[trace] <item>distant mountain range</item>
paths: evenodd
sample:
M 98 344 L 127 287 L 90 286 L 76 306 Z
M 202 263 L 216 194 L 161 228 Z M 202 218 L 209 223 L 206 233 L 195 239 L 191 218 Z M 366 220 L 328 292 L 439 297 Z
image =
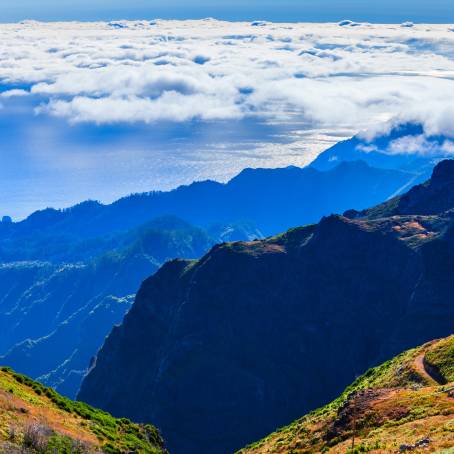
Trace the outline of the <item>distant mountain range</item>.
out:
M 122 325 L 113 329 L 84 381 L 78 398 L 119 415 L 141 421 L 153 421 L 162 431 L 171 452 L 222 454 L 234 451 L 335 398 L 358 374 L 408 348 L 452 333 L 454 314 L 452 299 L 454 292 L 454 161 L 446 160 L 436 166 L 431 180 L 375 209 L 325 217 L 319 223 L 290 230 L 283 234 L 250 242 L 226 243 L 216 246 L 200 260 L 177 260 L 169 262 L 144 283 Z
M 354 138 L 323 153 L 311 168 L 290 167 L 279 169 L 246 169 L 226 184 L 211 181 L 199 182 L 170 191 L 131 195 L 107 206 L 90 200 L 65 210 L 48 209 L 36 212 L 21 222 L 13 222 L 6 215 L 0 223 L 0 312 L 0 357 L 5 364 L 55 387 L 70 397 L 74 397 L 87 367 L 113 326 L 121 321 L 130 306 L 142 280 L 154 273 L 166 261 L 176 257 L 198 258 L 217 242 L 254 239 L 275 234 L 294 226 L 317 222 L 323 216 L 353 208 L 358 212 L 400 193 L 422 180 L 437 159 L 421 159 L 409 166 L 402 165 L 374 167 L 373 153 L 361 153 L 358 143 L 366 146 L 362 139 Z M 415 127 L 413 131 L 403 128 L 380 140 L 381 148 L 386 149 L 386 141 L 391 142 L 412 132 L 418 137 L 421 131 Z M 336 151 L 341 146 L 343 153 Z
M 91 258 L 116 247 L 119 233 L 132 230 L 158 217 L 175 216 L 195 225 L 207 228 L 213 224 L 246 222 L 258 229 L 265 235 L 272 235 L 290 227 L 318 221 L 321 216 L 350 208 L 363 209 L 381 202 L 408 189 L 412 186 L 429 178 L 433 165 L 450 155 L 449 141 L 442 137 L 425 138 L 422 127 L 418 125 L 409 124 L 396 127 L 386 134 L 369 141 L 359 135 L 336 145 L 322 153 L 308 168 L 291 167 L 278 169 L 247 169 L 225 184 L 209 181 L 196 182 L 188 186 L 182 186 L 172 191 L 134 194 L 106 206 L 95 201 L 88 201 L 64 210 L 47 209 L 35 212 L 23 221 L 15 223 L 6 215 L 0 223 L 0 260 L 48 260 L 64 262 Z
M 176 216 L 194 225 L 208 228 L 215 224 L 245 223 L 254 227 L 265 235 L 272 235 L 290 227 L 318 221 L 324 215 L 352 208 L 362 209 L 385 200 L 421 180 L 421 175 L 404 171 L 372 168 L 363 161 L 359 161 L 341 162 L 335 167 L 326 171 L 320 171 L 310 167 L 304 168 L 292 167 L 277 169 L 246 169 L 226 184 L 211 181 L 197 182 L 169 192 L 160 192 L 132 195 L 109 205 L 103 205 L 97 202 L 86 202 L 65 210 L 48 209 L 36 212 L 23 221 L 16 223 L 0 223 L 0 260 L 7 261 L 13 260 L 50 259 L 61 262 L 88 259 L 116 246 L 115 241 L 119 241 L 118 234 L 136 228 L 152 219 L 165 216 Z

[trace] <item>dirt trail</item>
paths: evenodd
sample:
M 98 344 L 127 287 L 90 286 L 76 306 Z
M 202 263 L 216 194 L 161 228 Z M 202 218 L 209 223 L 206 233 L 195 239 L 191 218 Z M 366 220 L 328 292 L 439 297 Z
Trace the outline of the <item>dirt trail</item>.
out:
M 414 364 L 417 372 L 422 376 L 428 380 L 431 385 L 441 385 L 445 384 L 439 374 L 435 374 L 426 366 L 425 359 L 425 352 L 416 357 Z

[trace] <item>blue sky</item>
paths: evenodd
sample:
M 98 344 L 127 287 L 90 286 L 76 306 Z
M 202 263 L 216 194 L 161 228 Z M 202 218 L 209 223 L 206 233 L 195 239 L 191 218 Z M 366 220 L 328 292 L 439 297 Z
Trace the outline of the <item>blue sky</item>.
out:
M 416 22 L 445 23 L 454 22 L 454 2 L 450 0 L 283 0 L 279 1 L 259 0 L 219 0 L 215 1 L 199 0 L 165 0 L 77 0 L 2 0 L 0 7 L 0 21 L 5 22 L 26 19 L 51 20 L 91 20 L 104 19 L 173 18 L 179 19 L 213 17 L 229 20 L 249 20 L 258 18 L 275 21 L 335 21 L 347 18 L 359 21 L 382 22 L 401 22 L 409 19 Z

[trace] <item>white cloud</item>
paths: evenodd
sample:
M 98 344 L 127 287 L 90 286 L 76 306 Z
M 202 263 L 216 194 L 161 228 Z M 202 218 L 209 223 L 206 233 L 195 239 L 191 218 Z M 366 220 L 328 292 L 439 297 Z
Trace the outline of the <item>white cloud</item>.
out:
M 4 98 L 18 97 L 21 96 L 26 96 L 30 93 L 28 91 L 21 89 L 12 89 L 0 93 L 0 96 Z
M 450 140 L 445 140 L 442 145 L 442 151 L 450 155 L 454 155 L 454 142 Z
M 194 119 L 210 120 L 229 119 L 236 119 L 241 117 L 241 111 L 233 104 L 223 103 L 221 97 L 207 97 L 199 94 L 183 95 L 175 91 L 168 91 L 156 99 L 143 98 L 134 96 L 122 97 L 114 97 L 110 96 L 98 98 L 94 98 L 83 96 L 77 96 L 69 101 L 59 100 L 51 100 L 49 104 L 41 106 L 37 109 L 37 113 L 47 112 L 57 116 L 66 118 L 71 122 L 84 122 L 105 123 L 132 122 L 143 121 L 149 123 L 157 121 L 167 121 L 182 122 Z
M 439 156 L 442 154 L 448 154 L 446 155 L 454 154 L 454 147 L 452 142 L 447 140 L 441 143 L 436 140 L 431 140 L 423 135 L 419 135 L 415 136 L 405 136 L 395 140 L 390 143 L 386 152 L 390 154 L 416 154 L 424 156 Z
M 154 21 L 98 23 L 41 23 L 28 21 L 18 24 L 0 25 L 0 80 L 5 88 L 2 97 L 25 95 L 29 92 L 42 100 L 37 112 L 65 118 L 72 122 L 92 122 L 97 123 L 175 121 L 227 119 L 255 116 L 283 120 L 299 117 L 315 128 L 364 129 L 384 120 L 422 122 L 428 135 L 443 134 L 454 138 L 454 98 L 446 95 L 454 92 L 454 34 L 445 25 L 372 25 L 344 21 L 338 24 L 275 24 L 258 21 L 251 23 L 228 23 L 211 19 L 202 21 Z M 370 136 L 384 131 L 373 129 Z

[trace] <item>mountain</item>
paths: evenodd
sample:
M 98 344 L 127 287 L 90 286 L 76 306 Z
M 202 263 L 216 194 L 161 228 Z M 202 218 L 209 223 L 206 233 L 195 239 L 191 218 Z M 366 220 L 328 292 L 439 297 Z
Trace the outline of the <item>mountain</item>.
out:
M 106 453 L 117 454 L 131 452 L 145 454 L 167 454 L 164 443 L 157 429 L 149 424 L 145 425 L 138 425 L 126 419 L 116 419 L 107 413 L 79 402 L 75 402 L 61 396 L 53 390 L 5 367 L 0 369 L 0 452 L 12 454 L 27 453 L 31 454 L 44 453 L 64 453 L 85 454 Z
M 225 227 L 214 229 L 211 234 L 176 218 L 159 218 L 131 232 L 124 233 L 115 242 L 121 246 L 94 259 L 83 262 L 63 264 L 55 264 L 48 262 L 17 262 L 0 264 L 0 329 L 2 333 L 0 340 L 0 362 L 56 388 L 59 392 L 74 398 L 91 360 L 114 325 L 120 323 L 131 306 L 134 295 L 144 279 L 152 274 L 167 260 L 180 256 L 189 258 L 201 256 L 223 237 L 231 235 L 237 238 L 248 238 L 246 231 Z
M 319 171 L 314 168 L 247 169 L 225 184 L 209 181 L 198 182 L 167 192 L 156 192 L 132 195 L 109 205 L 89 201 L 65 210 L 48 209 L 36 212 L 23 221 L 15 223 L 5 222 L 0 223 L 0 261 L 35 260 L 49 260 L 63 262 L 90 259 L 119 245 L 118 233 L 134 229 L 152 219 L 164 216 L 176 216 L 194 225 L 209 229 L 212 224 L 229 224 L 248 223 L 266 235 L 275 234 L 294 226 L 317 221 L 324 215 L 343 211 L 349 208 L 363 209 L 383 201 L 401 192 L 403 188 L 417 183 L 417 177 L 412 173 L 403 171 L 372 168 L 364 163 L 356 161 L 344 163 L 327 171 Z
M 34 213 L 23 221 L 15 223 L 6 217 L 0 223 L 0 315 L 0 359 L 15 369 L 53 387 L 69 397 L 75 397 L 87 367 L 113 326 L 121 322 L 143 280 L 155 272 L 166 261 L 176 257 L 197 258 L 204 254 L 217 242 L 263 238 L 263 232 L 274 233 L 302 223 L 318 221 L 323 215 L 353 207 L 361 209 L 384 200 L 416 180 L 413 174 L 402 171 L 375 169 L 360 161 L 344 163 L 327 172 L 293 167 L 281 169 L 247 169 L 226 184 L 206 181 L 179 188 L 174 191 L 132 195 L 109 205 L 88 201 L 65 210 L 48 209 Z M 175 215 L 189 219 L 193 224 L 183 221 Z
M 345 213 L 346 216 L 351 218 L 366 217 L 373 219 L 385 217 L 415 213 L 426 215 L 433 215 L 448 210 L 454 206 L 454 160 L 447 160 L 442 162 L 435 168 L 431 179 L 423 184 L 414 187 L 404 195 L 395 197 L 371 209 L 360 211 L 350 210 Z
M 343 162 L 352 162 L 360 160 L 375 168 L 401 170 L 418 175 L 422 178 L 428 178 L 435 164 L 439 161 L 453 156 L 454 150 L 453 143 L 444 136 L 427 136 L 422 126 L 414 123 L 397 124 L 377 134 L 360 134 L 348 140 L 340 142 L 322 153 L 311 163 L 311 167 L 323 171 L 331 170 Z
M 427 215 L 419 210 L 415 199 L 413 213 L 375 219 L 366 217 L 352 219 L 337 215 L 326 217 L 316 224 L 290 230 L 286 233 L 263 240 L 220 244 L 198 261 L 178 260 L 169 262 L 143 284 L 131 309 L 121 325 L 113 329 L 82 385 L 78 398 L 120 416 L 127 416 L 139 421 L 153 421 L 162 430 L 172 453 L 228 453 L 240 448 L 335 398 L 359 373 L 408 348 L 452 333 L 454 314 L 452 299 L 454 292 L 454 210 L 440 204 L 440 212 Z M 450 161 L 437 164 L 432 181 L 421 187 L 418 197 L 421 202 L 433 187 L 445 188 L 437 196 L 449 201 L 444 191 L 452 189 L 453 167 Z
M 452 428 L 454 413 L 454 335 L 447 338 L 431 342 L 421 347 L 410 350 L 367 372 L 346 389 L 340 397 L 326 406 L 309 414 L 252 445 L 242 450 L 237 454 L 294 453 L 339 453 L 354 452 L 387 453 L 421 450 L 440 453 L 450 453 L 454 444 L 454 434 Z

